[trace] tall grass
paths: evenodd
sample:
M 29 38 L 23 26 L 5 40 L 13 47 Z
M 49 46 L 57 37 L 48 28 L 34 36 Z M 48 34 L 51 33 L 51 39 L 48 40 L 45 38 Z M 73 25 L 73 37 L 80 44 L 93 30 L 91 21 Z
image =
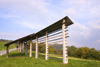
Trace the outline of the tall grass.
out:
M 12 51 L 11 53 L 10 51 L 9 58 L 6 58 L 6 55 L 4 55 L 0 56 L 0 67 L 100 67 L 100 61 L 94 61 L 96 60 L 92 61 L 94 60 L 89 61 L 91 60 L 87 60 L 71 57 L 69 57 L 68 61 L 69 59 L 69 63 L 67 64 L 63 64 L 62 60 L 58 60 L 54 59 L 45 60 L 45 55 L 43 54 L 39 54 L 39 58 L 35 58 L 35 54 L 33 50 L 32 57 L 29 57 L 29 53 L 28 51 L 28 55 L 25 56 L 24 54 L 20 53 L 19 53 L 16 51 Z

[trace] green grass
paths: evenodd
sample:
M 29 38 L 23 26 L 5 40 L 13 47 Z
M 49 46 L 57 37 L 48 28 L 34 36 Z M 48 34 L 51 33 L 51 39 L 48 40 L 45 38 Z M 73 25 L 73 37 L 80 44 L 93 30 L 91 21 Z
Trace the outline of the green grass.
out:
M 6 55 L 4 55 L 0 56 L 0 67 L 100 67 L 100 61 L 92 60 L 81 59 L 72 57 L 69 57 L 68 61 L 69 59 L 69 63 L 65 65 L 66 64 L 63 64 L 62 60 L 51 59 L 47 60 L 44 59 L 44 54 L 39 54 L 39 58 L 35 58 L 35 54 L 34 51 L 32 57 L 29 57 L 29 52 L 28 55 L 25 56 L 24 54 L 20 53 L 19 53 L 16 51 L 12 51 L 11 53 L 10 51 L 9 58 L 6 58 Z
M 5 50 L 6 50 L 6 47 L 3 45 L 9 42 L 6 42 L 0 41 L 0 51 Z M 10 45 L 9 49 L 15 48 L 15 45 L 13 44 L 11 45 Z

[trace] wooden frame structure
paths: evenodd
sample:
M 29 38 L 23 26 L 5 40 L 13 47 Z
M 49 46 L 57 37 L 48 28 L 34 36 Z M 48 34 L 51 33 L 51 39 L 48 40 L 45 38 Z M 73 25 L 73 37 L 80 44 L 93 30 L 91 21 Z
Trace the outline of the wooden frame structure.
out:
M 66 35 L 69 34 L 65 32 L 69 30 L 66 30 L 66 26 L 67 27 L 72 24 L 74 23 L 67 17 L 69 16 L 67 16 L 58 21 L 43 29 L 36 33 L 31 34 L 24 37 L 18 39 L 5 44 L 4 46 L 7 46 L 7 54 L 6 54 L 8 59 L 9 55 L 9 45 L 13 44 L 14 43 L 19 43 L 18 50 L 18 52 L 20 52 L 24 53 L 24 50 L 25 52 L 25 55 L 27 55 L 27 41 L 31 40 L 30 45 L 30 52 L 29 56 L 32 57 L 32 40 L 36 39 L 36 51 L 35 58 L 38 58 L 38 38 L 43 37 L 41 36 L 46 36 L 46 46 L 45 50 L 46 48 L 45 55 L 45 60 L 48 60 L 48 52 L 49 54 L 48 49 L 48 44 L 49 44 L 48 40 L 51 38 L 51 39 L 59 36 L 51 37 L 50 37 L 49 39 L 48 34 L 55 32 L 53 31 L 56 31 L 60 29 L 61 30 L 62 28 L 62 35 L 58 35 L 63 37 L 63 40 L 61 41 L 57 41 L 59 42 L 63 42 L 63 62 L 64 64 L 68 64 L 68 59 L 67 48 Z M 58 34 L 60 33 L 57 33 L 54 35 Z M 52 43 L 54 43 L 53 41 Z M 25 50 L 24 49 L 25 47 Z

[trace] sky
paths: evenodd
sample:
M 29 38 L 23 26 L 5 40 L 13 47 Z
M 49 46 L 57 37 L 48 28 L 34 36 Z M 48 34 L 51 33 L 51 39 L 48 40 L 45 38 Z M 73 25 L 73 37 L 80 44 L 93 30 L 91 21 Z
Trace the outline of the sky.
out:
M 64 17 L 67 16 L 72 20 L 74 24 L 68 27 L 69 38 L 67 38 L 67 40 L 68 46 L 75 45 L 73 46 L 80 47 L 84 47 L 86 46 L 90 48 L 95 48 L 96 50 L 100 50 L 100 0 L 0 0 L 0 39 L 3 39 L 14 40 L 32 33 L 35 33 L 44 28 L 55 22 Z

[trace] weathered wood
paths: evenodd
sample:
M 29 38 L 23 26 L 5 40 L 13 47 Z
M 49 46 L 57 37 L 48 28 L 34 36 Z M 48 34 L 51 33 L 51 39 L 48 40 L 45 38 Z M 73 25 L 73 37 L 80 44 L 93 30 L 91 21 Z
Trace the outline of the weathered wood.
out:
M 68 64 L 68 59 L 67 55 L 68 57 L 67 52 L 67 46 L 66 37 L 66 33 L 65 29 L 66 31 L 65 27 L 66 28 L 65 24 L 65 20 L 63 19 L 62 29 L 63 37 L 63 62 L 64 64 Z
M 20 52 L 20 42 L 18 45 L 18 52 Z
M 49 37 L 62 33 L 62 31 L 61 31 L 59 32 L 58 32 L 54 34 L 47 36 Z
M 20 54 L 21 52 L 21 43 L 19 44 L 20 48 Z
M 55 38 L 63 35 L 61 34 L 59 35 L 48 38 L 49 39 Z
M 63 42 L 63 40 L 59 41 L 53 42 L 48 43 L 48 44 L 52 44 L 60 42 Z
M 45 60 L 48 60 L 49 56 L 48 55 L 48 32 L 46 32 L 46 49 Z
M 21 41 L 21 53 L 23 53 L 23 43 Z
M 6 55 L 7 59 L 9 56 L 9 46 L 7 46 Z
M 25 55 L 27 55 L 27 41 L 25 44 Z
M 32 57 L 32 39 L 30 42 L 30 57 Z
M 54 39 L 48 41 L 50 42 L 51 41 L 59 40 L 62 40 L 62 37 L 58 38 Z
M 36 51 L 35 58 L 38 58 L 38 37 L 36 35 Z
M 24 53 L 24 42 L 22 42 L 22 53 Z

